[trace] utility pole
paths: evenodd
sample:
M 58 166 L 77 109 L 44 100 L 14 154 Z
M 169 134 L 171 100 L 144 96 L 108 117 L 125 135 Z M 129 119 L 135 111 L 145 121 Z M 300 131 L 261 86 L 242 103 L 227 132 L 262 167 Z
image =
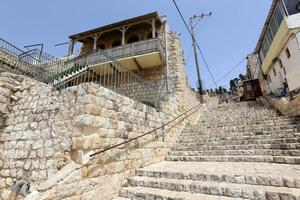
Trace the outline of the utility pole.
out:
M 212 12 L 211 12 L 207 14 L 203 14 L 199 16 L 195 15 L 191 17 L 190 18 L 190 26 L 192 34 L 192 43 L 194 52 L 196 68 L 198 81 L 198 90 L 200 97 L 200 103 L 204 103 L 203 102 L 202 89 L 203 91 L 202 85 L 200 73 L 200 69 L 198 60 L 198 56 L 197 52 L 196 43 L 195 31 L 194 29 L 199 22 L 199 21 L 205 17 L 213 15 L 212 14 Z M 194 21 L 197 20 L 197 21 L 194 25 Z

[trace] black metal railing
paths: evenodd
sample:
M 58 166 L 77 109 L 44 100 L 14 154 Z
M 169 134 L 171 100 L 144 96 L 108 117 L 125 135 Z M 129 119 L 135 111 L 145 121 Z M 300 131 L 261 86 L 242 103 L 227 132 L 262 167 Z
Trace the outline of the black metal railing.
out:
M 92 82 L 99 84 L 116 92 L 123 95 L 142 102 L 152 106 L 157 107 L 159 95 L 159 87 L 153 83 L 144 79 L 132 71 L 128 70 L 128 68 L 119 62 L 105 51 L 97 48 L 94 52 L 87 55 L 76 58 L 67 62 L 63 69 L 57 70 L 50 69 L 55 71 L 54 76 L 48 78 L 47 82 L 55 87 L 60 90 L 81 84 L 81 83 Z M 93 60 L 95 55 L 101 55 L 101 57 L 105 57 L 106 63 L 104 63 Z
M 104 50 L 98 49 L 88 54 L 83 55 L 67 61 L 66 62 L 37 49 L 26 51 L 20 49 L 0 38 L 0 58 L 2 62 L 5 61 L 10 62 L 5 70 L 22 74 L 36 79 L 52 86 L 59 90 L 78 85 L 82 83 L 92 82 L 113 90 L 118 93 L 152 106 L 158 107 L 158 100 L 162 95 L 162 88 L 152 82 L 145 80 L 136 73 L 130 70 L 125 66 L 116 60 L 121 56 L 121 48 L 124 52 L 122 56 L 135 55 L 159 50 L 161 47 L 158 39 L 153 39 L 127 45 L 109 50 Z

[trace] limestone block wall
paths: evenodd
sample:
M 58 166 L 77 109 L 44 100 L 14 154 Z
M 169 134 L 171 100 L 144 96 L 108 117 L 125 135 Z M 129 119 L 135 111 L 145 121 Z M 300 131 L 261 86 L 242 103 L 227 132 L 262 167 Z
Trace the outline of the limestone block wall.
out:
M 18 88 L 14 86 L 20 85 L 20 82 L 22 82 L 22 78 L 12 74 L 5 73 L 4 72 L 0 81 L 0 129 L 2 129 L 4 127 L 6 119 L 11 109 L 12 100 L 13 102 L 15 99 L 12 93 L 17 91 L 19 89 Z
M 186 107 L 178 104 L 180 98 L 170 98 L 170 102 L 165 102 L 161 111 L 152 108 L 93 83 L 84 84 L 59 92 L 46 85 L 25 77 L 0 73 L 0 80 L 4 80 L 9 76 L 8 82 L 18 79 L 11 88 L 7 99 L 15 99 L 11 104 L 1 104 L 1 106 L 8 106 L 12 108 L 7 112 L 5 126 L 0 133 L 0 153 L 1 157 L 0 168 L 0 190 L 3 200 L 9 195 L 9 188 L 16 180 L 24 177 L 32 183 L 32 188 L 36 187 L 42 182 L 57 173 L 66 165 L 72 161 L 80 163 L 84 155 L 90 151 L 96 151 L 113 145 L 146 132 L 165 123 L 173 117 L 174 113 L 178 113 Z M 96 185 L 81 193 L 90 192 L 97 193 L 101 185 L 94 183 L 95 179 L 101 183 L 106 182 L 114 185 L 116 189 L 112 191 L 116 194 L 118 189 L 126 178 L 134 173 L 135 169 L 151 163 L 161 161 L 184 126 L 183 122 L 179 122 L 178 126 L 165 130 L 158 131 L 154 134 L 100 156 L 96 156 L 89 164 L 81 168 L 78 185 L 87 184 Z M 53 199 L 63 199 L 75 194 L 67 193 Z
M 116 196 L 120 188 L 125 182 L 128 177 L 133 175 L 136 169 L 146 165 L 164 160 L 166 154 L 184 127 L 186 123 L 194 121 L 200 112 L 196 112 L 186 120 L 180 119 L 162 130 L 135 141 L 95 156 L 88 162 L 80 162 L 78 158 L 79 164 L 71 163 L 64 168 L 56 175 L 40 185 L 38 194 L 33 194 L 25 200 L 50 199 L 98 199 L 109 200 Z M 126 97 L 121 97 L 116 94 L 109 95 L 109 101 L 117 100 L 119 101 L 111 112 L 106 112 L 112 117 L 113 121 L 107 124 L 103 118 L 103 116 L 95 104 L 96 104 L 92 97 L 97 90 L 95 86 L 90 85 L 78 101 L 84 110 L 81 115 L 77 116 L 75 120 L 77 125 L 82 131 L 81 137 L 73 137 L 73 142 L 72 151 L 76 155 L 88 154 L 105 148 L 142 134 L 172 119 L 168 114 L 160 112 L 152 108 L 136 102 Z M 123 105 L 119 108 L 117 105 Z M 61 175 L 64 174 L 63 179 Z
M 68 155 L 71 145 L 71 141 L 70 137 L 81 133 L 73 127 L 72 118 L 77 110 L 73 109 L 75 101 L 74 91 L 60 94 L 52 91 L 50 87 L 31 79 L 25 77 L 4 73 L 0 73 L 0 80 L 8 80 L 7 82 L 15 83 L 10 89 L 10 95 L 8 99 L 15 100 L 8 105 L 10 108 L 7 114 L 4 128 L 0 133 L 0 139 L 1 147 L 0 152 L 2 165 L 0 167 L 0 193 L 4 195 L 3 189 L 11 186 L 14 181 L 23 177 L 32 182 L 38 182 L 46 179 L 51 176 L 64 166 L 68 161 L 70 156 Z M 1 103 L 1 107 L 6 105 Z
M 300 96 L 296 96 L 292 101 L 288 101 L 283 99 L 277 99 L 269 97 L 264 97 L 260 98 L 261 102 L 265 104 L 266 105 L 271 106 L 278 110 L 281 113 L 286 116 L 292 116 L 290 117 L 300 116 Z

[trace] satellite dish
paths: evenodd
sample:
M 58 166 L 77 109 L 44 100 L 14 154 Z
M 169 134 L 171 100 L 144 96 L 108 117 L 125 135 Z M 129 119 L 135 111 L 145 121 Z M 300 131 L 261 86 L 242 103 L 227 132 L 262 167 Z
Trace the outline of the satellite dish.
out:
M 299 11 L 300 11 L 300 1 L 296 6 L 296 10 Z

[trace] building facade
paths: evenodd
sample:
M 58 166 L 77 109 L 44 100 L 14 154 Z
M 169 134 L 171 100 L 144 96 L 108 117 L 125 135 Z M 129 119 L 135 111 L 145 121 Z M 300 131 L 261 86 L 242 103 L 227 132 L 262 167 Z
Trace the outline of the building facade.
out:
M 287 82 L 289 91 L 295 94 L 299 93 L 300 87 L 300 83 L 299 79 L 300 73 L 300 0 L 274 0 L 273 2 L 263 29 L 256 47 L 255 53 L 251 55 L 252 59 L 252 63 L 255 67 L 251 66 L 254 70 L 253 79 L 259 79 L 264 94 L 269 94 L 279 96 L 283 95 L 284 85 Z

